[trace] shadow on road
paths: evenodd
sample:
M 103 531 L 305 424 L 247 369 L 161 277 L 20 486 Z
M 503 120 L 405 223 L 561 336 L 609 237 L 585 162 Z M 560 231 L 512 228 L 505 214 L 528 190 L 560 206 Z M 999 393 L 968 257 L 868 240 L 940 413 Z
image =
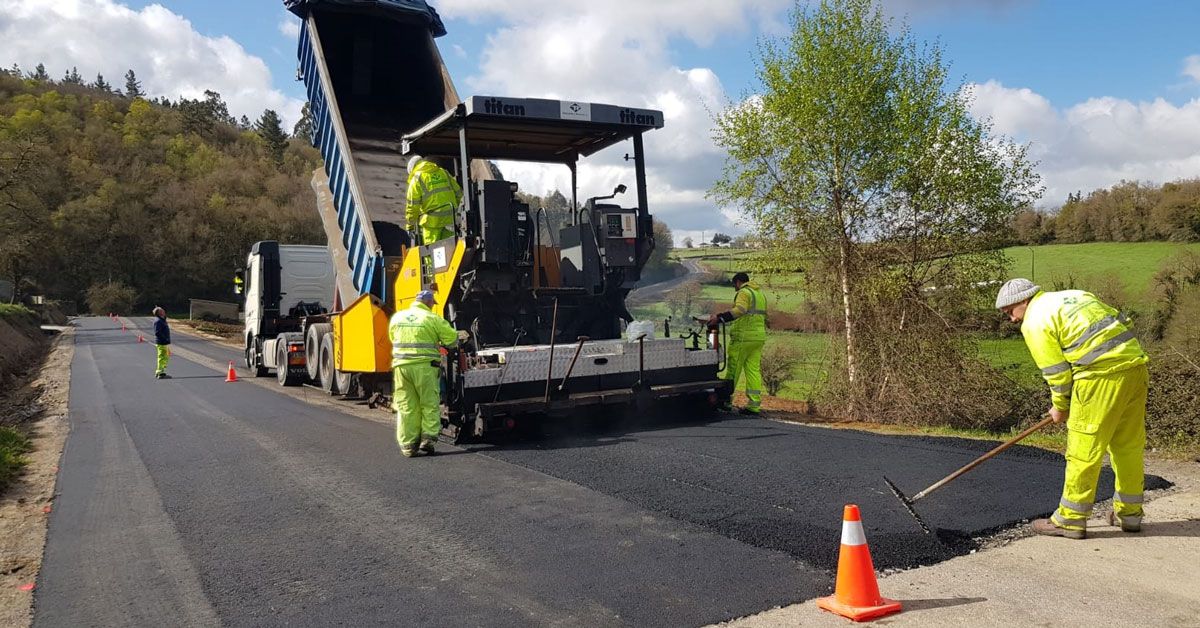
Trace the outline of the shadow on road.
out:
M 960 598 L 924 599 L 900 600 L 904 612 L 909 612 L 951 607 L 984 602 L 989 598 L 979 597 L 962 597 Z
M 1200 520 L 1196 519 L 1144 523 L 1141 533 L 1132 533 L 1133 536 L 1160 537 L 1170 537 L 1193 538 L 1200 537 Z M 1087 535 L 1089 539 L 1097 539 L 1117 537 L 1131 535 L 1116 528 L 1111 528 L 1094 529 L 1089 528 Z

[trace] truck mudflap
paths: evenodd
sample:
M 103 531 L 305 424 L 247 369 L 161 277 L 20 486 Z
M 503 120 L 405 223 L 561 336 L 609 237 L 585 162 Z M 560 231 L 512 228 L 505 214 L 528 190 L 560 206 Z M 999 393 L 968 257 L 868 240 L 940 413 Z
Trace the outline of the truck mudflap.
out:
M 544 397 L 522 398 L 477 404 L 473 424 L 457 430 L 454 425 L 449 426 L 453 436 L 461 438 L 466 430 L 476 437 L 481 437 L 490 432 L 512 429 L 514 418 L 532 415 L 553 417 L 570 415 L 581 409 L 591 407 L 629 407 L 644 409 L 660 402 L 683 398 L 690 398 L 714 409 L 731 398 L 733 390 L 732 382 L 724 379 L 711 380 L 633 388 L 585 392 L 550 396 L 548 400 Z

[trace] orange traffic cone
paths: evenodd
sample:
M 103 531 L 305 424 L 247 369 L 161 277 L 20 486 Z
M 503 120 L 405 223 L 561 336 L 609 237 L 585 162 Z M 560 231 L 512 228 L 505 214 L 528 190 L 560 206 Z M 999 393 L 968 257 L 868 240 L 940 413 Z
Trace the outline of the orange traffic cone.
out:
M 145 340 L 143 335 L 139 333 L 137 342 L 140 343 L 145 343 Z
M 238 382 L 236 371 L 232 361 L 230 361 L 228 367 L 226 382 Z
M 122 322 L 121 328 L 123 332 L 128 331 L 124 322 Z
M 858 505 L 845 505 L 843 525 L 835 592 L 833 596 L 817 599 L 818 608 L 838 614 L 856 621 L 863 621 L 901 611 L 901 602 L 881 597 L 861 520 Z

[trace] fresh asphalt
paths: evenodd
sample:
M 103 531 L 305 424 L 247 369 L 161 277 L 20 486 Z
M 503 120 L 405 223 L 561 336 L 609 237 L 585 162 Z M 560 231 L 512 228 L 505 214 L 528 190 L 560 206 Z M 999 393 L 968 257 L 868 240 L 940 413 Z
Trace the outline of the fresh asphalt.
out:
M 1061 457 L 1018 446 L 917 505 L 940 535 L 924 535 L 880 480 L 883 472 L 911 494 L 986 450 L 990 444 L 952 439 L 892 437 L 788 425 L 744 417 L 584 434 L 572 432 L 467 448 L 443 447 L 436 458 L 401 459 L 390 426 L 249 383 L 227 384 L 210 363 L 239 359 L 234 350 L 179 333 L 174 340 L 179 353 L 199 355 L 197 362 L 174 356 L 171 381 L 152 380 L 154 351 L 108 319 L 79 319 L 70 398 L 71 433 L 64 453 L 35 604 L 36 625 L 435 625 L 688 626 L 717 622 L 822 595 L 832 587 L 843 504 L 859 503 L 877 568 L 925 565 L 970 550 L 969 536 L 1049 512 L 1058 498 L 1062 474 Z M 1111 495 L 1111 478 L 1105 475 L 1100 496 Z

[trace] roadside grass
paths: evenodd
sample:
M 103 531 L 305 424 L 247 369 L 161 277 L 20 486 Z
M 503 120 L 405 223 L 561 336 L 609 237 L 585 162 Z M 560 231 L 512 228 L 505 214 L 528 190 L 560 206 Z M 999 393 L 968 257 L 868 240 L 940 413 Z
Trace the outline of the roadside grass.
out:
M 37 320 L 37 314 L 25 306 L 18 304 L 14 304 L 0 303 L 0 320 L 18 320 L 23 319 L 27 321 L 33 321 Z
M 4 491 L 10 483 L 18 477 L 22 468 L 27 462 L 24 455 L 31 450 L 30 442 L 20 431 L 11 427 L 0 427 L 0 492 Z

